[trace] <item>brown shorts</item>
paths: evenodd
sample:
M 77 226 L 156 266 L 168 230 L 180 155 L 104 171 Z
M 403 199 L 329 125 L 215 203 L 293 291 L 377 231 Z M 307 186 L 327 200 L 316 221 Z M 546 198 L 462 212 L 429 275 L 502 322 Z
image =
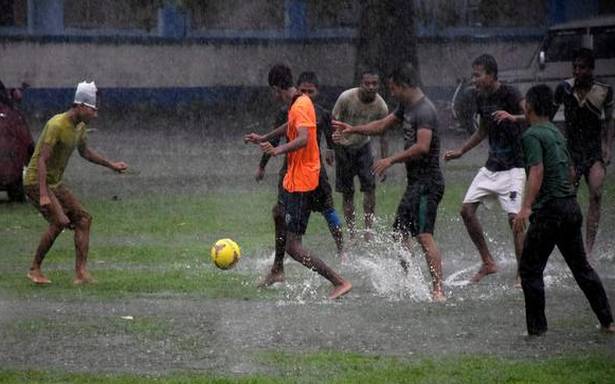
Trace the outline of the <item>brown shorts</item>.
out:
M 30 201 L 35 207 L 45 218 L 50 223 L 59 223 L 59 213 L 58 209 L 61 209 L 68 218 L 72 224 L 76 224 L 80 220 L 84 218 L 91 220 L 91 216 L 83 207 L 78 200 L 67 187 L 61 185 L 55 188 L 49 188 L 50 199 L 52 200 L 51 207 L 47 209 L 42 209 L 40 206 L 40 190 L 38 185 L 31 186 L 25 186 L 25 191 Z M 55 199 L 58 203 L 54 202 Z

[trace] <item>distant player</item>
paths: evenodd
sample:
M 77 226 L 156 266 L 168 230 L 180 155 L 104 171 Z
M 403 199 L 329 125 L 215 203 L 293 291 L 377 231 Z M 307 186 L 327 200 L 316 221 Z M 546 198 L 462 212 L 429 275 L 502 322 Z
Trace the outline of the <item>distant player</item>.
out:
M 32 203 L 49 222 L 49 226 L 40 241 L 27 277 L 36 284 L 47 284 L 51 282 L 42 272 L 41 267 L 44 258 L 59 234 L 65 229 L 74 229 L 76 256 L 74 284 L 93 283 L 93 279 L 86 267 L 89 246 L 89 237 L 92 218 L 62 181 L 63 174 L 74 149 L 77 148 L 81 156 L 90 162 L 104 166 L 118 172 L 125 171 L 128 166 L 123 162 L 111 162 L 88 147 L 86 137 L 86 124 L 98 115 L 96 105 L 97 89 L 94 83 L 83 82 L 78 84 L 72 107 L 64 113 L 53 116 L 46 124 L 37 142 L 34 153 L 25 172 L 24 185 L 27 195 Z
M 271 68 L 268 81 L 275 97 L 289 105 L 287 125 L 285 131 L 287 143 L 275 147 L 266 140 L 284 131 L 284 125 L 271 134 L 263 137 L 253 134 L 246 135 L 246 140 L 260 145 L 264 153 L 274 156 L 287 154 L 287 170 L 283 180 L 281 201 L 279 203 L 286 231 L 286 252 L 303 265 L 317 272 L 331 282 L 334 287 L 329 295 L 329 299 L 335 299 L 349 292 L 353 288 L 351 284 L 328 266 L 319 258 L 313 255 L 302 247 L 302 236 L 306 231 L 316 190 L 319 185 L 321 162 L 316 129 L 316 113 L 310 97 L 301 93 L 293 86 L 291 69 L 286 66 L 279 64 Z M 267 285 L 279 281 L 284 281 L 283 260 L 284 254 L 279 255 L 276 251 L 276 258 L 270 272 L 262 284 Z
M 432 296 L 435 301 L 444 301 L 445 297 L 443 288 L 441 255 L 433 236 L 438 206 L 444 192 L 444 179 L 439 165 L 440 145 L 438 130 L 437 114 L 434 106 L 421 90 L 417 73 L 411 64 L 407 63 L 402 65 L 389 76 L 389 93 L 399 101 L 399 106 L 394 112 L 383 118 L 363 125 L 353 126 L 343 122 L 333 120 L 334 134 L 334 141 L 343 140 L 345 135 L 351 134 L 370 135 L 380 135 L 390 128 L 402 123 L 404 142 L 404 150 L 375 162 L 371 170 L 377 175 L 382 175 L 391 166 L 396 163 L 405 163 L 407 176 L 407 187 L 399 205 L 394 223 L 394 229 L 400 236 L 405 247 L 410 250 L 410 235 L 416 237 L 424 252 L 432 279 Z M 407 271 L 407 263 L 402 260 L 402 266 Z
M 376 201 L 375 196 L 375 178 L 371 171 L 374 160 L 369 137 L 355 134 L 347 134 L 337 144 L 335 151 L 336 173 L 336 191 L 342 194 L 344 215 L 351 238 L 355 235 L 354 180 L 358 176 L 361 190 L 364 194 L 363 205 L 365 225 L 365 239 L 370 240 L 372 236 L 371 231 L 373 224 Z M 359 86 L 345 91 L 338 97 L 332 112 L 333 118 L 337 120 L 346 122 L 351 125 L 360 125 L 384 118 L 388 113 L 388 107 L 378 92 L 380 85 L 380 78 L 376 70 L 366 70 L 361 75 Z M 381 158 L 386 158 L 388 150 L 386 140 L 384 136 L 380 137 L 381 146 Z
M 606 173 L 606 167 L 610 162 L 615 129 L 613 89 L 607 84 L 595 80 L 593 76 L 594 62 L 593 52 L 588 49 L 580 49 L 574 54 L 573 69 L 573 78 L 561 82 L 556 89 L 554 98 L 556 107 L 563 104 L 564 108 L 567 142 L 574 169 L 574 186 L 578 187 L 580 179 L 584 178 L 587 184 L 589 192 L 589 204 L 586 219 L 586 251 L 591 257 L 598 228 L 600 217 L 603 184 Z
M 520 263 L 520 272 L 525 301 L 528 334 L 534 336 L 543 335 L 547 330 L 547 321 L 545 315 L 545 299 L 543 274 L 547 261 L 556 245 L 570 269 L 577 283 L 586 296 L 602 327 L 605 332 L 615 333 L 615 327 L 609 303 L 604 289 L 599 277 L 587 261 L 581 232 L 582 215 L 575 196 L 575 189 L 570 180 L 570 159 L 564 138 L 559 131 L 549 120 L 552 109 L 553 95 L 549 87 L 543 84 L 530 88 L 526 95 L 527 109 L 527 119 L 531 126 L 523 135 L 523 147 L 528 173 L 526 192 L 521 209 L 514 221 L 514 232 L 523 232 L 528 218 L 531 218 Z
M 493 56 L 485 54 L 475 59 L 472 65 L 474 83 L 477 90 L 476 108 L 480 117 L 479 129 L 458 149 L 447 151 L 443 158 L 447 161 L 459 158 L 482 142 L 487 137 L 489 142 L 489 153 L 485 166 L 481 168 L 469 187 L 464 199 L 461 211 L 461 215 L 469 235 L 479 252 L 482 262 L 480 269 L 470 280 L 475 283 L 480 281 L 483 277 L 498 271 L 495 261 L 490 252 L 484 237 L 483 230 L 476 214 L 480 203 L 488 204 L 497 198 L 501 207 L 508 215 L 509 223 L 512 229 L 512 223 L 521 206 L 522 196 L 525 180 L 525 174 L 520 141 L 524 125 L 524 102 L 521 93 L 514 87 L 502 83 L 497 79 L 498 67 Z M 523 232 L 513 234 L 516 259 L 519 260 L 523 244 Z M 519 278 L 517 273 L 517 286 L 519 283 Z
M 339 256 L 345 258 L 343 243 L 343 234 L 341 228 L 341 223 L 333 205 L 332 191 L 325 168 L 321 161 L 319 184 L 310 205 L 311 210 L 320 212 L 326 220 L 330 231 L 335 242 Z M 275 239 L 275 247 L 276 259 L 279 264 L 276 269 L 283 272 L 283 261 L 286 244 L 286 232 L 283 214 L 277 201 L 272 210 L 276 230 Z M 332 148 L 333 144 L 331 136 L 331 116 L 329 112 L 318 104 L 315 104 L 317 123 L 317 142 L 320 143 L 324 135 L 328 148 Z M 315 72 L 304 72 L 300 74 L 297 84 L 299 92 L 308 95 L 313 101 L 318 97 L 319 82 Z M 255 134 L 247 135 L 248 141 L 269 141 L 274 147 L 279 145 L 281 136 L 285 133 L 278 130 L 279 135 L 265 140 L 263 136 Z M 288 107 L 287 105 L 278 112 L 273 126 L 277 129 L 288 122 Z M 268 153 L 263 153 L 255 177 L 258 182 L 263 179 L 266 165 L 271 157 Z M 286 158 L 280 170 L 278 190 L 278 201 L 283 197 L 283 180 L 287 170 Z M 272 283 L 264 280 L 263 284 Z M 332 158 L 328 159 L 332 164 Z

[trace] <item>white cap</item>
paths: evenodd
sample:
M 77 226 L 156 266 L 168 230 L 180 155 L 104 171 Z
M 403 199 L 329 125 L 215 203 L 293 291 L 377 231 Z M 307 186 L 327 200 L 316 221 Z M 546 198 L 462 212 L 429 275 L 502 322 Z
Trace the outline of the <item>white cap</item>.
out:
M 76 91 L 74 101 L 75 104 L 82 104 L 94 109 L 97 109 L 96 104 L 96 98 L 97 88 L 94 81 L 90 82 L 85 81 L 78 83 Z

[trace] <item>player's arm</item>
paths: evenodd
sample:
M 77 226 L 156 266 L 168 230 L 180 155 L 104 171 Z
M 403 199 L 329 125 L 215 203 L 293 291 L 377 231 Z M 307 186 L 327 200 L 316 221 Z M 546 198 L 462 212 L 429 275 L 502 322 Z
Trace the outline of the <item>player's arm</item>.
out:
M 393 112 L 382 119 L 376 120 L 363 125 L 353 126 L 343 122 L 335 120 L 332 121 L 332 125 L 335 131 L 333 137 L 334 143 L 341 139 L 341 135 L 354 133 L 369 136 L 381 135 L 389 128 L 400 122 L 400 121 Z
M 606 166 L 609 164 L 611 160 L 613 144 L 615 133 L 615 120 L 613 116 L 615 105 L 613 98 L 613 91 L 610 87 L 608 91 L 604 109 L 605 117 L 604 129 L 602 131 L 602 150 L 603 160 Z
M 446 151 L 443 157 L 445 161 L 456 159 L 462 157 L 466 153 L 475 147 L 487 137 L 487 131 L 486 122 L 481 118 L 478 128 L 466 142 L 459 148 L 452 150 Z
M 272 156 L 270 154 L 263 152 L 255 175 L 255 179 L 257 182 L 262 180 L 264 178 L 265 170 L 266 167 L 268 163 Z M 274 147 L 278 146 L 280 142 L 280 136 L 277 137 L 269 140 L 268 142 Z
M 50 144 L 43 143 L 41 147 L 40 154 L 39 158 L 37 162 L 37 174 L 39 185 L 40 196 L 39 201 L 39 205 L 43 208 L 48 207 L 51 203 L 48 191 L 47 180 L 47 163 L 51 155 L 52 148 Z
M 264 142 L 260 144 L 262 151 L 272 156 L 275 156 L 292 152 L 296 151 L 306 146 L 308 141 L 308 129 L 310 128 L 299 126 L 297 129 L 297 135 L 294 139 L 287 143 L 274 147 L 268 142 Z
M 270 141 L 276 138 L 278 138 L 285 134 L 287 127 L 287 123 L 284 123 L 270 132 L 264 135 L 260 135 L 256 133 L 250 133 L 244 136 L 244 142 L 247 143 L 259 144 L 265 142 Z
M 93 150 L 89 148 L 85 142 L 82 142 L 78 147 L 79 152 L 82 157 L 87 160 L 93 163 L 104 166 L 117 172 L 125 171 L 128 167 L 126 163 L 122 162 L 113 162 L 108 160 Z
M 521 210 L 518 212 L 513 221 L 513 231 L 516 233 L 524 231 L 531 212 L 531 208 L 539 193 L 543 181 L 544 173 L 544 167 L 542 162 L 529 166 L 529 172 L 526 183 L 526 190 L 524 194 Z
M 514 123 L 526 123 L 525 110 L 526 106 L 525 105 L 525 99 L 520 99 L 518 106 L 521 111 L 521 114 L 513 115 L 506 111 L 502 110 L 495 111 L 493 114 L 494 119 L 498 122 L 507 121 Z
M 374 174 L 381 175 L 391 166 L 396 163 L 402 163 L 412 159 L 417 158 L 428 153 L 430 148 L 433 132 L 430 128 L 419 128 L 417 132 L 417 138 L 416 143 L 405 150 L 392 155 L 389 157 L 381 159 L 375 162 L 372 168 Z

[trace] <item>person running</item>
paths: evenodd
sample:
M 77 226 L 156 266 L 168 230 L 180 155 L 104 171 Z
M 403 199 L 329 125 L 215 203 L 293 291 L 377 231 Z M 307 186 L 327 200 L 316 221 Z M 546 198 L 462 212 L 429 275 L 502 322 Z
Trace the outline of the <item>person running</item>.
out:
M 286 252 L 294 259 L 310 269 L 314 270 L 332 283 L 334 287 L 329 295 L 329 299 L 336 299 L 346 294 L 352 289 L 352 284 L 302 246 L 302 237 L 306 231 L 313 202 L 319 184 L 321 163 L 316 130 L 316 113 L 310 97 L 299 92 L 292 84 L 292 72 L 286 65 L 278 64 L 269 69 L 268 84 L 272 89 L 275 98 L 289 105 L 287 124 L 278 128 L 273 132 L 261 138 L 254 134 L 246 134 L 245 141 L 259 144 L 263 152 L 271 156 L 286 154 L 287 167 L 282 186 L 282 194 L 279 204 L 286 232 Z M 266 286 L 279 281 L 284 281 L 283 261 L 284 253 L 277 253 L 271 270 L 262 283 Z M 285 131 L 287 143 L 275 147 L 266 140 L 279 134 Z
M 371 171 L 374 160 L 369 137 L 355 134 L 346 135 L 337 144 L 335 148 L 336 180 L 336 191 L 342 194 L 344 216 L 351 238 L 355 237 L 354 179 L 356 175 L 360 183 L 360 188 L 364 195 L 363 204 L 365 227 L 365 239 L 369 241 L 372 237 L 372 230 L 376 203 L 375 196 L 375 178 Z M 332 115 L 335 120 L 347 122 L 352 125 L 360 125 L 384 118 L 388 113 L 388 108 L 384 100 L 378 93 L 380 85 L 380 80 L 377 70 L 370 69 L 362 72 L 359 87 L 346 90 L 338 98 L 333 108 Z M 381 158 L 387 157 L 388 147 L 386 139 L 383 135 L 380 139 L 381 147 Z
M 47 253 L 60 233 L 65 229 L 74 229 L 76 254 L 75 273 L 74 284 L 90 283 L 94 281 L 86 266 L 89 247 L 89 237 L 92 218 L 74 195 L 62 181 L 63 174 L 74 149 L 77 148 L 81 156 L 90 162 L 104 166 L 118 172 L 126 171 L 127 165 L 123 162 L 111 162 L 91 149 L 86 142 L 86 125 L 98 115 L 96 105 L 97 89 L 94 82 L 80 82 L 77 87 L 73 105 L 68 111 L 54 116 L 47 122 L 38 140 L 32 157 L 25 172 L 24 185 L 26 193 L 31 202 L 50 224 L 42 236 L 27 276 L 32 281 L 37 284 L 48 284 L 52 282 L 42 273 L 41 266 Z
M 615 326 L 608 299 L 599 277 L 587 260 L 581 232 L 582 216 L 576 197 L 576 192 L 570 177 L 570 158 L 563 135 L 549 120 L 552 111 L 553 93 L 547 85 L 536 85 L 526 93 L 527 112 L 527 120 L 531 125 L 521 138 L 528 174 L 526 190 L 521 209 L 513 223 L 513 231 L 524 232 L 527 220 L 530 220 L 520 264 L 521 281 L 525 299 L 527 331 L 530 336 L 538 336 L 547 332 L 547 321 L 545 315 L 545 299 L 543 274 L 547 261 L 556 245 L 570 269 L 577 283 L 586 296 L 604 331 L 615 334 Z
M 386 130 L 401 123 L 404 137 L 404 150 L 375 162 L 371 170 L 377 175 L 381 175 L 395 163 L 405 163 L 407 175 L 407 187 L 399 205 L 393 226 L 396 236 L 401 238 L 403 245 L 411 252 L 410 235 L 417 238 L 424 252 L 432 279 L 432 296 L 435 301 L 444 301 L 445 297 L 443 288 L 442 265 L 440 251 L 433 237 L 438 205 L 444 193 L 444 179 L 439 165 L 440 147 L 437 114 L 432 102 L 425 96 L 419 85 L 419 80 L 415 68 L 408 62 L 395 69 L 389 77 L 389 86 L 390 94 L 399 101 L 399 106 L 394 112 L 381 119 L 363 125 L 353 126 L 348 123 L 334 120 L 334 141 L 343 140 L 347 134 L 374 135 L 383 134 Z M 402 267 L 407 271 L 407 262 L 402 259 Z
M 574 56 L 573 66 L 573 78 L 562 81 L 557 87 L 554 96 L 554 103 L 556 107 L 564 104 L 565 125 L 568 147 L 574 168 L 574 185 L 577 189 L 582 176 L 585 179 L 589 193 L 589 202 L 586 223 L 586 251 L 591 258 L 600 219 L 603 183 L 606 173 L 606 166 L 610 163 L 611 153 L 615 128 L 613 90 L 609 85 L 598 81 L 593 78 L 594 61 L 593 51 L 584 48 L 577 51 Z M 601 116 L 604 111 L 604 126 Z
M 524 103 L 522 95 L 516 88 L 499 82 L 497 76 L 498 69 L 496 60 L 491 55 L 485 54 L 476 58 L 472 64 L 473 80 L 477 90 L 476 106 L 480 119 L 479 128 L 460 148 L 446 151 L 443 160 L 448 161 L 461 157 L 488 137 L 489 153 L 485 166 L 481 168 L 473 180 L 464 198 L 460 213 L 468 233 L 479 252 L 483 264 L 477 273 L 471 278 L 471 282 L 478 283 L 484 276 L 497 272 L 498 269 L 485 240 L 482 228 L 476 213 L 481 202 L 489 208 L 494 200 L 498 199 L 501 207 L 508 215 L 509 224 L 512 226 L 513 219 L 520 209 L 525 181 L 525 174 L 520 142 L 524 123 Z M 514 246 L 517 264 L 521 254 L 523 243 L 523 233 L 515 233 L 514 238 Z M 517 271 L 517 286 L 519 286 L 519 276 Z
M 325 168 L 321 160 L 320 177 L 318 187 L 314 193 L 314 197 L 311 201 L 311 210 L 322 214 L 326 221 L 337 248 L 338 255 L 344 260 L 346 257 L 344 251 L 341 222 L 333 204 L 332 191 Z M 275 248 L 276 260 L 279 264 L 276 269 L 282 272 L 286 241 L 286 231 L 284 227 L 284 219 L 277 201 L 272 210 L 275 228 Z M 329 149 L 333 147 L 331 136 L 331 113 L 318 104 L 314 104 L 317 118 L 317 142 L 320 143 L 323 136 Z M 299 92 L 308 95 L 314 102 L 319 94 L 319 82 L 315 72 L 302 72 L 299 77 L 297 83 Z M 258 181 L 263 179 L 266 166 L 271 156 L 263 152 L 254 178 Z M 281 135 L 264 140 L 264 136 L 253 133 L 246 136 L 248 141 L 268 141 L 274 146 L 279 146 Z M 275 128 L 285 125 L 288 119 L 288 105 L 279 111 L 276 117 L 274 125 Z M 278 201 L 283 195 L 283 180 L 287 170 L 287 163 L 285 159 L 279 173 L 280 175 L 278 187 Z M 268 285 L 275 282 L 263 281 L 260 285 Z M 328 164 L 332 164 L 331 153 L 330 151 Z

